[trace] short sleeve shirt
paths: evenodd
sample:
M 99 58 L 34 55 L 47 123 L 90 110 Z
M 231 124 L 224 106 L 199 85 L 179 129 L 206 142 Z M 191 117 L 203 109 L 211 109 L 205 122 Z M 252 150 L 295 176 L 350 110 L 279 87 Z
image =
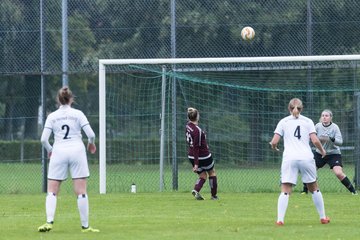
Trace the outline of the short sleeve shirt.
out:
M 274 133 L 278 134 L 283 137 L 284 143 L 283 161 L 294 160 L 308 160 L 313 159 L 313 154 L 310 145 L 310 133 L 316 133 L 314 124 L 312 120 L 306 117 L 301 115 L 297 118 L 291 115 L 280 120 L 274 132 Z

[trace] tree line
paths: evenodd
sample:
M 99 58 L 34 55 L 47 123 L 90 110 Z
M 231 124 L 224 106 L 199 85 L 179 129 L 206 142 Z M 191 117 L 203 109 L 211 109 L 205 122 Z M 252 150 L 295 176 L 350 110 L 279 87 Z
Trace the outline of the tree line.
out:
M 295 1 L 277 0 L 237 1 L 239 0 L 213 1 L 125 0 L 118 1 L 114 0 L 76 1 L 68 0 L 69 71 L 70 85 L 78 96 L 78 106 L 91 116 L 97 116 L 97 77 L 98 59 L 105 58 L 168 58 L 172 56 L 179 57 L 229 57 L 311 55 L 353 54 L 359 52 L 360 16 L 360 5 L 359 1 L 331 0 L 314 1 L 310 0 Z M 2 139 L 37 138 L 39 130 L 39 107 L 41 103 L 41 75 L 45 76 L 46 86 L 45 92 L 47 97 L 46 104 L 49 112 L 56 108 L 54 97 L 57 89 L 61 87 L 62 45 L 62 22 L 61 1 L 45 1 L 43 12 L 40 12 L 40 0 L 3 0 L 0 4 L 0 90 L 0 127 Z M 241 28 L 248 25 L 252 26 L 257 33 L 253 42 L 243 42 L 240 36 Z M 44 20 L 44 68 L 41 72 L 40 23 L 41 13 Z

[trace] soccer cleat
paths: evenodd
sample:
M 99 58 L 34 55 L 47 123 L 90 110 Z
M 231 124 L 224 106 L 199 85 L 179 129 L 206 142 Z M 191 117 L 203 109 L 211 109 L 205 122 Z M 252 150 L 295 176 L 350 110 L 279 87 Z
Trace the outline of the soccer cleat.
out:
M 320 219 L 321 224 L 326 224 L 330 223 L 330 218 L 329 217 L 325 217 L 325 218 Z
M 358 192 L 356 191 L 351 193 L 353 194 L 351 195 L 358 195 Z
M 212 196 L 211 199 L 212 200 L 218 200 L 220 199 L 216 196 Z
M 192 195 L 194 196 L 196 200 L 204 200 L 204 199 L 201 195 L 200 193 L 195 190 L 192 190 Z
M 52 230 L 53 224 L 49 223 L 46 223 L 42 225 L 38 228 L 39 233 L 40 232 L 47 232 L 51 230 Z
M 86 227 L 88 228 L 82 227 L 82 230 L 80 230 L 84 233 L 89 232 L 100 232 L 100 230 L 99 229 L 95 229 L 91 227 Z
M 301 192 L 302 195 L 307 194 L 308 194 L 308 189 L 306 184 L 304 182 L 303 185 L 303 190 Z
M 281 226 L 285 225 L 283 224 L 285 223 L 281 221 L 277 221 L 276 224 L 276 225 Z

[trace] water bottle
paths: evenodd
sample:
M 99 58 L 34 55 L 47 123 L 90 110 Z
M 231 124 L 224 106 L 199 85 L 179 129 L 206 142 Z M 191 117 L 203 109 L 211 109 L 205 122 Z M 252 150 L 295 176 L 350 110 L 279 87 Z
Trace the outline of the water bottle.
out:
M 136 193 L 136 187 L 135 183 L 132 183 L 131 188 L 131 193 Z

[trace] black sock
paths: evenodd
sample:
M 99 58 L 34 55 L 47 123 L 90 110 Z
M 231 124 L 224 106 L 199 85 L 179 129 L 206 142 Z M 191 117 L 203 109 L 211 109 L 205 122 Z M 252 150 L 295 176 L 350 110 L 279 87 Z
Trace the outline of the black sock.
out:
M 304 182 L 303 184 L 303 192 L 308 192 L 308 189 L 306 184 Z
M 341 179 L 341 183 L 351 192 L 354 193 L 356 192 L 354 187 L 351 183 L 347 176 L 342 180 Z

